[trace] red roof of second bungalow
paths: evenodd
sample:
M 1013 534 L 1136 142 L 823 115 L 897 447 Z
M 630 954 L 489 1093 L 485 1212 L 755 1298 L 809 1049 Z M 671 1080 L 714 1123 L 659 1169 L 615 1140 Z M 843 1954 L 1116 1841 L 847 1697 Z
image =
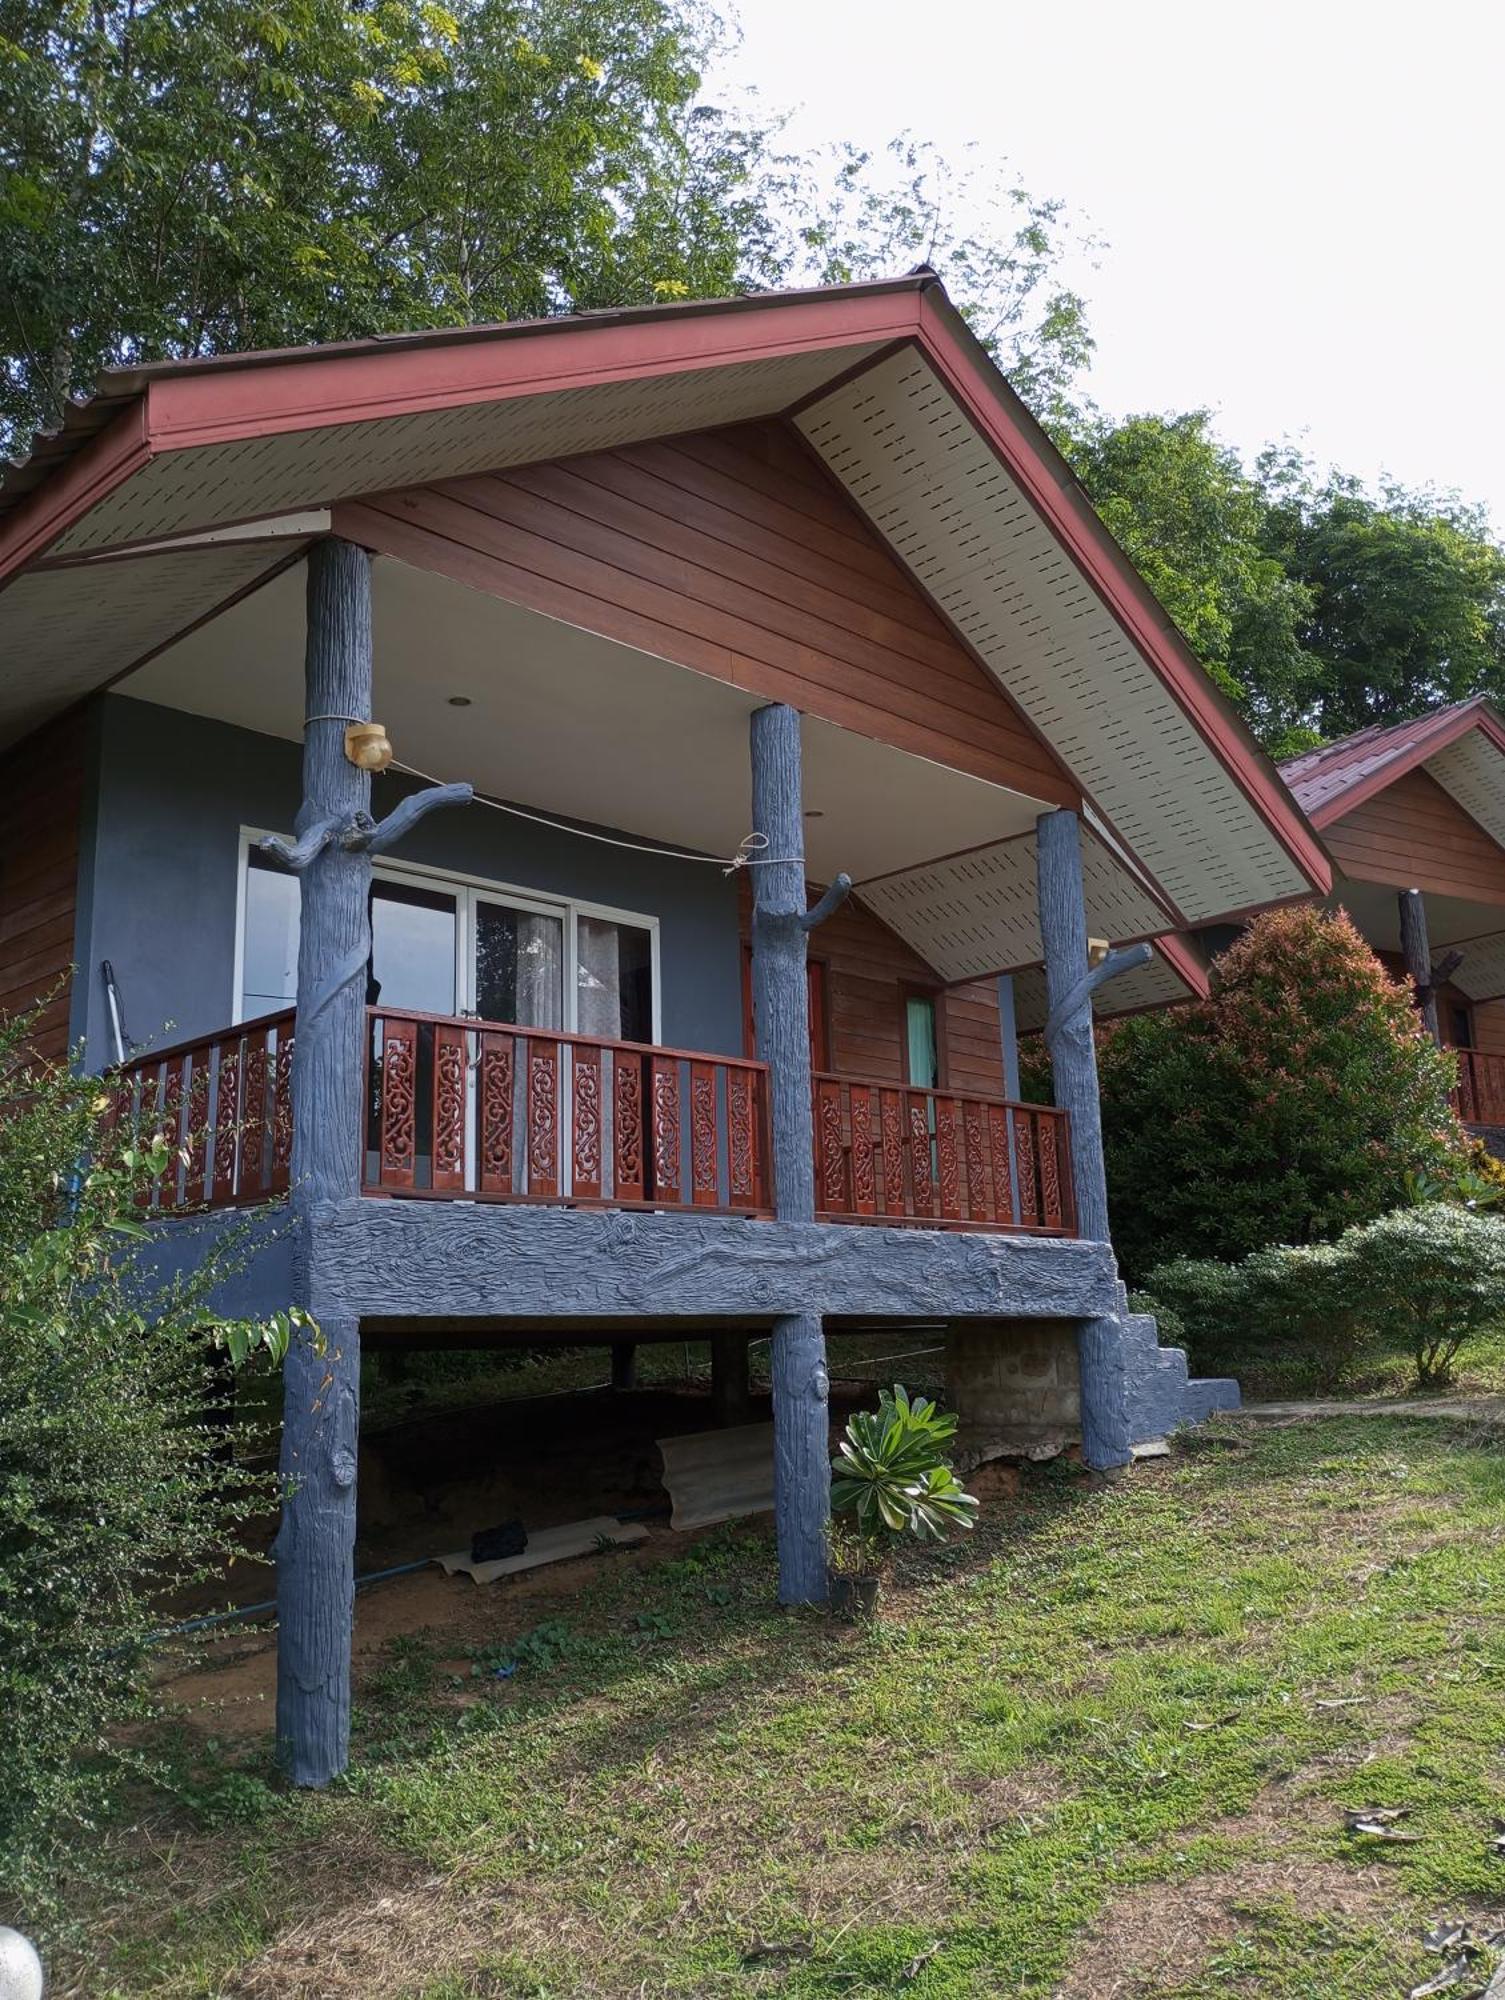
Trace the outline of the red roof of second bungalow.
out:
M 1474 731 L 1495 750 L 1505 753 L 1505 725 L 1487 697 L 1479 696 L 1394 725 L 1374 725 L 1281 762 L 1278 767 L 1282 778 L 1314 826 L 1321 828 L 1341 818 L 1409 772 Z

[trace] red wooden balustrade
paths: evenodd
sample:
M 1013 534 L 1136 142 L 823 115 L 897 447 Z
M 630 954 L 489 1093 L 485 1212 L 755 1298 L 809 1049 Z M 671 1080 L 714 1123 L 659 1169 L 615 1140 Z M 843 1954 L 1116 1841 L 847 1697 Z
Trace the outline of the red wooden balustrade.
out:
M 879 1085 L 829 1073 L 814 1078 L 816 1205 L 822 1219 L 921 1224 L 936 1227 L 1070 1236 L 1075 1233 L 1067 1114 L 1053 1108 L 967 1094 Z
M 1505 1056 L 1461 1048 L 1453 1051 L 1458 1061 L 1458 1083 L 1453 1097 L 1459 1116 L 1467 1124 L 1505 1126 Z
M 368 1124 L 365 1181 L 367 1193 L 658 1209 L 692 1208 L 755 1216 L 771 1213 L 766 1065 L 746 1060 L 558 1032 L 377 1007 L 368 1009 Z
M 368 1010 L 365 1185 L 367 1194 L 719 1212 L 761 1217 L 772 1213 L 766 1064 L 740 1059 L 377 1006 Z M 1066 1114 L 1051 1108 L 968 1094 L 897 1087 L 819 1073 L 813 1082 L 816 1200 L 821 1219 L 1069 1236 L 1075 1229 Z M 292 1143 L 291 1075 L 294 1013 L 290 1010 L 132 1059 L 112 1073 L 114 1130 L 144 1143 L 160 1132 L 174 1155 L 149 1202 L 161 1214 L 264 1200 L 289 1188 Z M 1460 1051 L 1459 1114 L 1471 1122 L 1505 1124 L 1505 1059 Z
M 292 1145 L 291 1077 L 294 1012 L 288 1009 L 206 1036 L 130 1058 L 107 1079 L 115 1101 L 108 1118 L 114 1136 L 145 1146 L 160 1133 L 173 1156 L 149 1197 L 149 1207 L 160 1213 L 262 1201 L 289 1188 Z

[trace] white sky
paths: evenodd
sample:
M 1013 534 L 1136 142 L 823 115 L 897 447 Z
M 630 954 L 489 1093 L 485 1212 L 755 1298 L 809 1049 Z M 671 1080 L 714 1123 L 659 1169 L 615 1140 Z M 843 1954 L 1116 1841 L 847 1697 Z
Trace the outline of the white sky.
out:
M 787 139 L 800 149 L 838 138 L 876 146 L 906 127 L 956 156 L 970 140 L 1007 159 L 1035 196 L 1059 196 L 1109 244 L 1097 269 L 1076 274 L 1099 347 L 1087 390 L 1109 412 L 1212 406 L 1224 435 L 1248 454 L 1284 435 L 1369 480 L 1385 468 L 1411 485 L 1433 483 L 1489 503 L 1497 530 L 1505 531 L 1505 12 L 1498 0 L 1074 0 L 1070 6 L 951 0 L 735 0 L 744 43 L 723 80 L 755 85 L 767 108 L 796 108 Z

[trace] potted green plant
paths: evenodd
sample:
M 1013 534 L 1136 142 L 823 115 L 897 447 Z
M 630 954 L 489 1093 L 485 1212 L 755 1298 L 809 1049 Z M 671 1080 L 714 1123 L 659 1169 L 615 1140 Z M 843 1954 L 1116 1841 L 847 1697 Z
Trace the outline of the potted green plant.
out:
M 871 1617 L 876 1607 L 884 1571 L 897 1545 L 906 1538 L 943 1540 L 952 1529 L 973 1527 L 979 1502 L 963 1489 L 946 1454 L 959 1420 L 923 1397 L 911 1397 L 901 1384 L 881 1392 L 878 1411 L 858 1411 L 849 1419 L 839 1453 L 833 1461 L 830 1601 L 833 1614 L 848 1618 Z

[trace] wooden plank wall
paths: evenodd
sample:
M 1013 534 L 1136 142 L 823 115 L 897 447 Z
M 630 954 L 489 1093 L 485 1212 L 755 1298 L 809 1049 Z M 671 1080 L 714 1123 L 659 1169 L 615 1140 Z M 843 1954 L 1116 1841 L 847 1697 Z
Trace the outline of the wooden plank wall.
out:
M 1352 878 L 1422 889 L 1427 892 L 1505 904 L 1505 851 L 1427 772 L 1415 769 L 1324 830 L 1324 837 L 1340 869 Z
M 15 1014 L 52 995 L 38 1022 L 37 1051 L 52 1061 L 67 1056 L 70 1001 L 66 983 L 74 952 L 86 727 L 82 714 L 73 714 L 47 727 L 0 758 L 0 1012 Z
M 1505 1000 L 1498 999 L 1475 1005 L 1472 1009 L 1474 1046 L 1482 1052 L 1505 1057 Z
M 784 424 L 772 420 L 378 496 L 334 509 L 334 530 L 371 548 L 798 708 L 861 734 L 1053 803 L 1076 805 L 1080 795 L 1048 747 L 952 633 L 839 488 Z
M 931 968 L 894 931 L 852 898 L 810 937 L 810 956 L 825 966 L 830 1065 L 834 1072 L 888 1085 L 905 1081 L 904 993 L 909 988 L 936 991 L 945 1087 L 995 1096 L 1002 1094 L 1002 1062 L 995 983 L 988 981 L 942 991 Z M 742 885 L 742 936 L 747 942 L 750 900 L 745 878 Z

